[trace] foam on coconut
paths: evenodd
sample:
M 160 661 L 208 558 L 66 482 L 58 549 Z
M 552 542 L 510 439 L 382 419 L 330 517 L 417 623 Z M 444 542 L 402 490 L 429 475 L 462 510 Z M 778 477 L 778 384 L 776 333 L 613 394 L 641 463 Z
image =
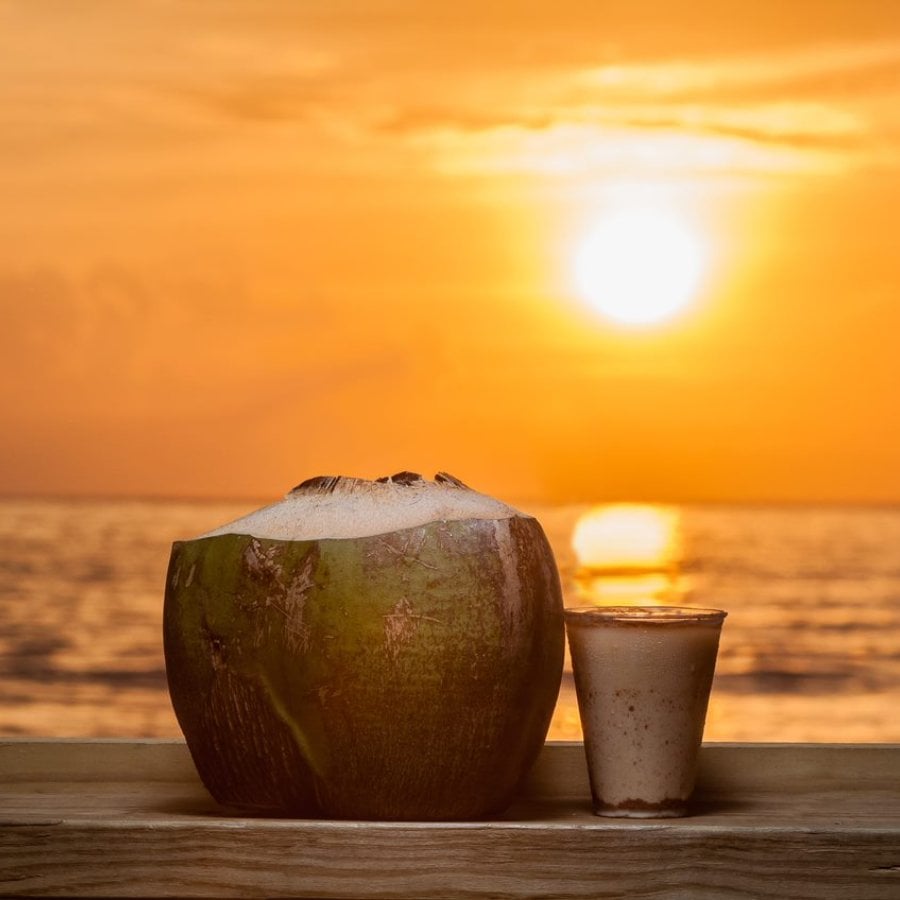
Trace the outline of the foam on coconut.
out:
M 283 500 L 260 509 L 202 535 L 203 538 L 227 534 L 249 535 L 256 538 L 295 541 L 367 537 L 422 526 L 432 522 L 474 519 L 499 520 L 520 516 L 530 518 L 498 500 L 473 490 L 451 475 L 441 472 L 431 482 L 414 473 L 402 472 L 395 475 L 373 480 L 336 476 L 320 476 L 303 482 L 287 494 Z

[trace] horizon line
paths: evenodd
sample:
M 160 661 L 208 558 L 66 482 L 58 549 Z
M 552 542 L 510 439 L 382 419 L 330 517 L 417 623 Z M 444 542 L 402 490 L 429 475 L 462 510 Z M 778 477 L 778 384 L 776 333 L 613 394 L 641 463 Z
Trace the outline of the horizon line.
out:
M 662 499 L 632 498 L 612 496 L 603 497 L 561 498 L 525 496 L 516 498 L 500 497 L 511 505 L 570 506 L 604 506 L 627 505 L 691 507 L 747 507 L 888 509 L 900 507 L 900 498 L 877 500 L 870 499 L 774 498 L 751 499 L 747 498 L 698 498 Z M 253 509 L 279 502 L 288 492 L 276 495 L 251 494 L 241 495 L 128 493 L 124 492 L 98 493 L 89 492 L 77 493 L 30 491 L 23 492 L 0 490 L 0 502 L 132 503 L 236 504 L 255 504 Z

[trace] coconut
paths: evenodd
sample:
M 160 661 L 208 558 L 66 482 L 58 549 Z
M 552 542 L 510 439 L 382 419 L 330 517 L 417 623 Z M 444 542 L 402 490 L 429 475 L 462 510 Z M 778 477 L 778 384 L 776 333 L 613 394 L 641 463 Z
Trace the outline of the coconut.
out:
M 552 552 L 539 522 L 441 472 L 431 482 L 409 472 L 374 481 L 323 476 L 305 481 L 278 502 L 195 539 L 174 543 L 167 578 L 164 615 L 164 646 L 171 701 L 200 776 L 217 802 L 264 814 L 364 819 L 451 820 L 483 818 L 505 809 L 543 744 L 560 686 L 564 640 L 561 591 Z

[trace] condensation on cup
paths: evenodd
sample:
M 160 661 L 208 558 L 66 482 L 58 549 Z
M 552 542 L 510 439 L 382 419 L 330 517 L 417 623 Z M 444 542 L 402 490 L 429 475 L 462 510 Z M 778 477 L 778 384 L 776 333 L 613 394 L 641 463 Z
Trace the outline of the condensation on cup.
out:
M 657 818 L 685 815 L 695 784 L 699 754 L 722 625 L 727 613 L 721 610 L 658 606 L 633 607 L 579 607 L 566 609 L 565 616 L 595 813 L 602 816 Z

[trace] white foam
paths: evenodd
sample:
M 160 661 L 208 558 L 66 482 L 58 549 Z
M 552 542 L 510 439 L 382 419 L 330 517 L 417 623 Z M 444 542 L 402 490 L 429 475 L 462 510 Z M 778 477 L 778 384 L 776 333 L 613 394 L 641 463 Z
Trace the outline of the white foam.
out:
M 309 540 L 366 537 L 420 526 L 439 521 L 456 521 L 468 519 L 501 520 L 524 514 L 496 499 L 480 493 L 444 476 L 442 480 L 378 481 L 349 478 L 321 479 L 319 484 L 298 487 L 278 502 L 262 508 L 200 536 L 205 538 L 225 534 L 240 534 L 266 539 L 289 540 Z

